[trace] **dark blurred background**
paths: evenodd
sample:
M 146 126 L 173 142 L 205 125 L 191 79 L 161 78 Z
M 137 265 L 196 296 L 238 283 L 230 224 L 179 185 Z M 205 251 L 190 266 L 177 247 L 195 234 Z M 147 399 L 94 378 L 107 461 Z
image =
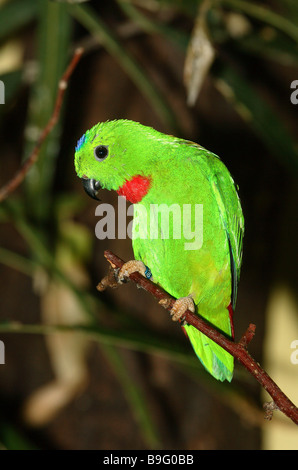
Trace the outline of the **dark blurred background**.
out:
M 5 364 L 0 366 L 0 441 L 3 449 L 259 449 L 297 448 L 297 428 L 277 412 L 272 422 L 264 422 L 262 403 L 267 400 L 254 379 L 237 363 L 232 384 L 220 384 L 202 369 L 180 329 L 147 293 L 130 284 L 102 293 L 96 292 L 96 285 L 109 269 L 102 252 L 108 248 L 127 261 L 133 257 L 130 240 L 98 240 L 95 236 L 95 201 L 87 198 L 74 171 L 74 146 L 83 133 L 99 121 L 126 118 L 199 143 L 220 156 L 238 184 L 246 223 L 243 263 L 235 320 L 236 339 L 240 338 L 251 321 L 257 325 L 256 336 L 248 349 L 297 405 L 298 365 L 291 361 L 291 342 L 298 339 L 297 296 L 297 177 L 298 173 L 297 112 L 290 83 L 298 79 L 298 5 L 294 0 L 255 2 L 228 0 L 205 1 L 191 0 L 114 0 L 107 2 L 86 1 L 11 0 L 0 2 L 0 78 L 5 86 L 5 104 L 0 104 L 0 185 L 5 185 L 32 151 L 53 110 L 59 80 L 76 47 L 83 45 L 85 52 L 71 77 L 58 123 L 42 146 L 38 160 L 19 187 L 0 206 L 0 296 L 0 339 L 5 343 Z M 100 199 L 117 207 L 117 195 L 103 191 Z

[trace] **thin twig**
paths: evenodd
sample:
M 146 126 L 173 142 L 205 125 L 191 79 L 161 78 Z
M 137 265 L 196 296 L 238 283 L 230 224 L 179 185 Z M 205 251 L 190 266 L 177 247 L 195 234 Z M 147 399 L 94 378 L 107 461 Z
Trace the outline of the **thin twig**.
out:
M 183 319 L 189 324 L 196 328 L 215 342 L 237 359 L 255 378 L 273 399 L 273 403 L 270 407 L 266 414 L 266 419 L 270 418 L 270 412 L 276 409 L 280 410 L 296 424 L 298 424 L 298 409 L 281 390 L 271 378 L 253 358 L 247 351 L 247 347 L 254 335 L 256 326 L 251 323 L 247 330 L 238 343 L 226 337 L 205 320 L 198 315 L 187 310 Z M 175 299 L 166 292 L 162 288 L 140 274 L 135 272 L 128 277 L 139 286 L 143 288 L 154 296 L 164 308 L 170 311 L 175 301 Z M 120 269 L 125 262 L 108 250 L 103 254 L 113 269 Z M 103 285 L 108 286 L 107 277 Z M 115 287 L 114 282 L 110 287 Z M 101 282 L 101 291 L 103 286 Z
M 0 189 L 0 202 L 7 198 L 9 194 L 13 192 L 21 183 L 30 169 L 37 160 L 38 158 L 40 149 L 43 143 L 57 122 L 59 117 L 64 95 L 68 85 L 69 80 L 74 70 L 84 51 L 83 48 L 77 48 L 75 51 L 71 61 L 66 70 L 59 81 L 57 97 L 52 114 L 47 124 L 43 130 L 32 152 L 11 180 Z

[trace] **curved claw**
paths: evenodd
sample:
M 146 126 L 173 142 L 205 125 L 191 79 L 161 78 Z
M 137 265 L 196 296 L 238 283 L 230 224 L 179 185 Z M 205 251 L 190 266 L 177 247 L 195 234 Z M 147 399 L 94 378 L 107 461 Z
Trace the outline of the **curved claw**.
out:
M 148 278 L 148 269 L 144 264 L 142 261 L 136 260 L 131 260 L 125 263 L 124 263 L 118 274 L 118 282 L 121 284 L 127 281 L 129 277 L 129 275 L 135 272 L 137 272 L 144 276 Z
M 170 315 L 172 316 L 172 320 L 174 321 L 178 321 L 183 320 L 186 310 L 189 310 L 194 313 L 195 311 L 195 307 L 194 302 L 191 296 L 187 296 L 189 297 L 182 297 L 176 300 L 171 310 Z

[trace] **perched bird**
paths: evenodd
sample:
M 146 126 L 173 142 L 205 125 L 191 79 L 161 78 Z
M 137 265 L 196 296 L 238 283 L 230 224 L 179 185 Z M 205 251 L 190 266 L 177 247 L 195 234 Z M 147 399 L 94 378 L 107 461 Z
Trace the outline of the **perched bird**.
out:
M 95 199 L 100 188 L 116 191 L 134 205 L 133 251 L 136 261 L 126 263 L 120 277 L 137 270 L 146 275 L 150 269 L 154 282 L 159 284 L 177 300 L 171 312 L 174 320 L 180 319 L 188 308 L 196 312 L 228 336 L 234 336 L 232 315 L 235 307 L 242 255 L 242 244 L 244 229 L 244 220 L 240 202 L 234 182 L 228 170 L 217 156 L 194 142 L 161 133 L 151 128 L 129 120 L 115 120 L 96 124 L 79 139 L 75 153 L 75 167 L 87 193 Z M 227 352 L 192 326 L 182 323 L 196 354 L 206 369 L 217 379 L 231 381 L 234 367 L 233 357 Z

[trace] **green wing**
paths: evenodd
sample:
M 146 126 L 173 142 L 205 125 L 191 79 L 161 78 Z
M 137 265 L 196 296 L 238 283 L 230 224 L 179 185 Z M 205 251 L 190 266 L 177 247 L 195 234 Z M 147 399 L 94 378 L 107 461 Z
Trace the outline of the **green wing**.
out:
M 181 144 L 196 148 L 199 159 L 200 168 L 210 182 L 211 188 L 214 194 L 226 232 L 230 248 L 232 278 L 232 302 L 233 308 L 235 307 L 237 292 L 237 288 L 240 276 L 240 271 L 242 259 L 243 240 L 244 232 L 244 219 L 240 201 L 235 183 L 229 171 L 219 157 L 215 154 L 193 142 L 189 141 L 181 141 Z
M 243 240 L 244 232 L 244 219 L 240 201 L 234 181 L 232 177 L 222 162 L 218 158 L 214 158 L 211 164 L 214 170 L 212 173 L 212 188 L 218 205 L 229 243 L 230 249 L 232 280 L 232 305 L 234 309 L 235 307 L 237 295 L 237 289 L 240 276 L 240 271 L 242 259 Z
M 210 186 L 216 200 L 228 240 L 230 252 L 230 259 L 232 286 L 231 287 L 231 301 L 233 309 L 235 308 L 237 293 L 237 288 L 240 276 L 240 270 L 242 258 L 242 253 L 244 229 L 244 219 L 240 201 L 234 181 L 226 167 L 217 156 L 206 150 L 204 153 L 204 158 L 201 162 L 201 168 L 210 182 Z M 233 360 L 232 356 L 215 343 L 208 339 L 194 328 L 190 325 L 186 325 L 185 329 L 198 357 L 210 373 L 219 380 L 231 380 L 233 372 Z M 227 318 L 227 310 L 218 313 L 222 319 Z

